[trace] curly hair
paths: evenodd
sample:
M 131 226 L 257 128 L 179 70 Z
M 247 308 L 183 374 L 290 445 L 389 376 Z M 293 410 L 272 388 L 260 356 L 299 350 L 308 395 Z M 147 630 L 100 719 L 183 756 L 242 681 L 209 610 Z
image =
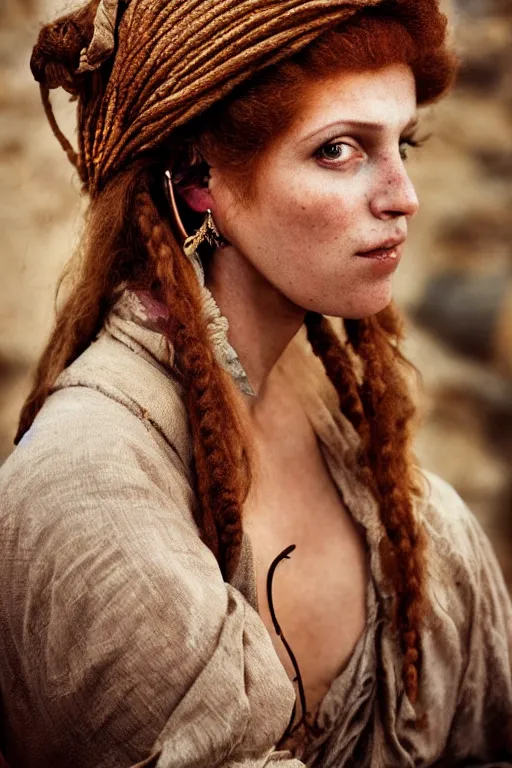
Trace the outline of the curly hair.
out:
M 304 85 L 345 69 L 378 69 L 392 63 L 406 63 L 414 73 L 419 105 L 435 101 L 452 85 L 457 62 L 446 44 L 446 19 L 435 0 L 390 0 L 360 8 L 350 19 L 331 29 L 280 62 L 266 66 L 239 85 L 233 80 L 221 99 L 172 130 L 165 123 L 164 106 L 169 96 L 167 79 L 171 77 L 165 46 L 177 44 L 166 17 L 168 2 L 152 3 L 160 10 L 140 17 L 153 29 L 157 17 L 160 23 L 157 44 L 141 29 L 122 71 L 110 61 L 90 74 L 75 75 L 78 55 L 91 35 L 97 0 L 84 8 L 44 28 L 34 52 L 31 66 L 41 85 L 46 111 L 57 135 L 91 195 L 81 259 L 74 284 L 57 317 L 55 328 L 37 367 L 35 383 L 21 413 L 17 442 L 30 426 L 60 373 L 94 340 L 123 285 L 151 290 L 170 309 L 165 334 L 173 353 L 172 366 L 183 385 L 193 441 L 197 497 L 196 522 L 206 545 L 212 550 L 226 579 L 233 574 L 240 554 L 243 504 L 252 480 L 248 443 L 223 371 L 215 359 L 201 314 L 197 283 L 170 224 L 161 181 L 165 166 L 189 147 L 212 152 L 244 194 L 249 194 L 258 164 L 272 140 L 290 124 L 299 109 Z M 345 321 L 346 340 L 340 339 L 327 319 L 313 312 L 305 315 L 308 339 L 338 394 L 340 408 L 360 436 L 359 469 L 378 503 L 385 536 L 386 562 L 395 597 L 394 623 L 403 654 L 403 686 L 412 703 L 416 702 L 421 661 L 421 626 L 426 604 L 426 541 L 414 509 L 418 488 L 411 451 L 411 427 L 414 411 L 400 348 L 402 329 L 399 313 L 392 305 L 374 317 Z M 101 184 L 93 185 L 94 150 L 109 121 L 121 131 L 123 118 L 133 122 L 145 107 L 148 94 L 155 95 L 145 113 L 144 143 L 131 153 L 126 141 Z M 80 152 L 76 155 L 57 128 L 48 99 L 49 88 L 62 84 L 78 101 Z M 117 93 L 105 109 L 104 95 Z

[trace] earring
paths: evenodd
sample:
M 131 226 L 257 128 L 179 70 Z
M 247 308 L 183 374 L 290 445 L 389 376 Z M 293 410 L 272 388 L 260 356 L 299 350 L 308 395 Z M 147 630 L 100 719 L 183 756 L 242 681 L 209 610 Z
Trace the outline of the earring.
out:
M 183 240 L 183 249 L 185 253 L 189 258 L 205 240 L 211 246 L 218 248 L 222 247 L 228 244 L 221 235 L 216 226 L 210 209 L 207 210 L 205 219 L 198 230 L 193 235 L 188 236 L 181 220 L 177 206 L 174 191 L 171 172 L 168 169 L 165 173 L 166 179 L 166 189 L 170 205 L 172 210 L 174 222 L 180 236 Z
M 211 247 L 220 248 L 227 244 L 218 230 L 212 216 L 211 210 L 208 209 L 204 220 L 200 227 L 193 235 L 186 238 L 183 247 L 185 254 L 190 257 L 195 252 L 202 243 L 207 242 Z
M 188 236 L 181 219 L 177 206 L 171 172 L 167 169 L 165 172 L 165 180 L 166 178 L 165 188 L 173 216 L 173 224 L 177 234 L 182 242 L 186 240 Z

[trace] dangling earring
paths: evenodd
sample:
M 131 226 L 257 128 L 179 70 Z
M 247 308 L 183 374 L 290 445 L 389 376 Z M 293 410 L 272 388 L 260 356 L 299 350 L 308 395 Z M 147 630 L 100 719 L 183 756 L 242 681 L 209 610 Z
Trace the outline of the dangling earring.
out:
M 220 248 L 226 245 L 226 241 L 222 237 L 216 226 L 210 209 L 208 208 L 204 221 L 194 235 L 187 237 L 184 243 L 183 249 L 186 255 L 190 257 L 199 247 L 203 242 L 207 242 L 211 247 Z
M 213 247 L 218 248 L 224 247 L 228 244 L 221 235 L 213 219 L 211 209 L 207 210 L 205 218 L 198 230 L 193 235 L 188 236 L 181 220 L 177 206 L 172 181 L 171 173 L 167 170 L 165 173 L 167 180 L 167 188 L 169 199 L 173 213 L 176 226 L 180 234 L 184 238 L 183 249 L 185 254 L 190 258 L 197 250 L 202 243 L 206 242 Z

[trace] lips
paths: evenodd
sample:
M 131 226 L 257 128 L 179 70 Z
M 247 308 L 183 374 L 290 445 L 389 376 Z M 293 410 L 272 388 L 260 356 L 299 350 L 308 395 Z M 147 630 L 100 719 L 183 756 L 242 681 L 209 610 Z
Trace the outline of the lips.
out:
M 406 238 L 405 236 L 401 236 L 401 237 L 384 241 L 367 250 L 357 252 L 357 255 L 362 256 L 367 255 L 371 255 L 382 252 L 391 251 L 399 246 L 404 243 Z

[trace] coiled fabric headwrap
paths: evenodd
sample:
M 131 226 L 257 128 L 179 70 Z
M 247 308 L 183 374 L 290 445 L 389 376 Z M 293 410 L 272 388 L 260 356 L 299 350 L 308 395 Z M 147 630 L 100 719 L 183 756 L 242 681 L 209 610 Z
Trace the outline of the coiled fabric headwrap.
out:
M 292 55 L 324 32 L 349 18 L 361 8 L 379 5 L 383 0 L 91 0 L 83 9 L 82 24 L 79 29 L 75 23 L 79 11 L 62 18 L 59 27 L 48 25 L 41 32 L 31 63 L 33 73 L 44 89 L 62 86 L 79 98 L 79 153 L 75 157 L 86 188 L 93 197 L 110 178 L 147 150 L 167 140 L 176 129 L 200 114 L 257 71 Z M 391 4 L 398 10 L 413 6 L 412 0 L 394 0 Z M 101 82 L 95 84 L 96 70 L 103 67 Z M 60 43 L 68 58 L 64 63 L 58 49 Z M 438 0 L 432 0 L 430 12 L 438 11 Z

